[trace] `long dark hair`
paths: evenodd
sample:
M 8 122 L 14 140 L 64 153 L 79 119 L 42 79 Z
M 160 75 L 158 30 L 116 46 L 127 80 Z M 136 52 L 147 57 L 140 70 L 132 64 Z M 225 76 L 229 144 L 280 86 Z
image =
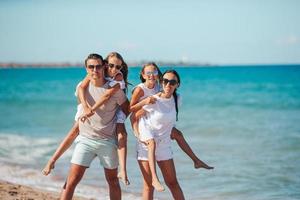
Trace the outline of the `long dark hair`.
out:
M 175 101 L 176 117 L 176 121 L 178 121 L 178 111 L 179 113 L 178 106 L 178 98 L 177 89 L 176 87 L 173 93 L 174 101 Z M 178 82 L 178 88 L 180 85 L 180 77 L 176 70 L 168 70 L 164 72 L 162 76 L 162 78 L 165 74 L 170 73 L 174 74 L 177 78 Z

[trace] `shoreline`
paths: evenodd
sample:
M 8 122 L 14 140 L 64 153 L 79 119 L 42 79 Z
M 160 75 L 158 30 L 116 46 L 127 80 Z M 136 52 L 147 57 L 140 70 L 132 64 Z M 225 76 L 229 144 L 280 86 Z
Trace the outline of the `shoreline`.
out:
M 4 180 L 0 180 L 0 195 L 2 199 L 9 200 L 21 199 L 24 200 L 45 200 L 43 199 L 51 200 L 55 200 L 59 199 L 59 192 L 54 191 L 44 190 L 28 186 L 21 184 L 12 183 Z M 83 197 L 77 196 L 75 196 L 74 200 L 87 200 L 89 199 Z
M 193 68 L 221 68 L 242 67 L 300 67 L 300 62 L 298 65 L 297 63 L 293 64 L 233 64 L 231 65 L 227 64 L 221 65 L 217 64 L 195 63 L 161 63 L 157 62 L 158 66 L 163 67 L 172 67 L 178 68 L 176 67 Z M 0 70 L 3 69 L 56 69 L 77 68 L 83 68 L 84 66 L 83 64 L 73 63 L 75 64 L 65 63 L 28 63 L 24 64 L 22 63 L 0 63 Z M 129 63 L 127 68 L 140 68 L 144 65 L 140 63 Z

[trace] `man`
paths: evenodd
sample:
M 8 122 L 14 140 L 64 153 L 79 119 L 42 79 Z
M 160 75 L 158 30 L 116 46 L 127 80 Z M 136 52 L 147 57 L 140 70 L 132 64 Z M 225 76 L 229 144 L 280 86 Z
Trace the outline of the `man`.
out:
M 75 189 L 92 161 L 96 157 L 98 157 L 102 166 L 103 166 L 106 179 L 109 186 L 109 194 L 111 200 L 121 200 L 121 191 L 117 174 L 118 160 L 116 140 L 116 126 L 115 115 L 118 107 L 120 106 L 125 113 L 128 113 L 128 107 L 129 103 L 123 91 L 120 90 L 111 96 L 109 101 L 95 111 L 96 113 L 83 122 L 79 119 L 79 135 L 74 143 L 76 144 L 71 161 L 71 165 L 67 180 L 61 195 L 61 200 L 71 200 Z M 85 66 L 87 73 L 91 79 L 88 87 L 85 93 L 86 100 L 91 107 L 105 92 L 109 87 L 108 83 L 105 79 L 104 72 L 104 65 L 103 58 L 97 54 L 90 54 L 85 61 Z

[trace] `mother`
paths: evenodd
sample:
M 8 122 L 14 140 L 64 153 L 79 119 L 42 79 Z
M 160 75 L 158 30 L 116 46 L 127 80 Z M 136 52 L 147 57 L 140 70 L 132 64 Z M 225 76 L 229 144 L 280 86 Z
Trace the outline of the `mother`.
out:
M 163 91 L 153 96 L 158 100 L 153 104 L 145 105 L 138 113 L 146 113 L 146 117 L 143 117 L 143 125 L 140 124 L 140 131 L 146 132 L 153 135 L 156 143 L 156 159 L 161 170 L 165 182 L 171 192 L 174 199 L 179 200 L 184 200 L 184 195 L 177 180 L 175 167 L 172 156 L 171 143 L 171 131 L 175 124 L 178 111 L 178 99 L 176 91 L 180 84 L 180 78 L 178 74 L 175 70 L 168 70 L 163 75 Z M 138 161 L 143 177 L 143 200 L 152 200 L 154 189 L 152 185 L 152 179 L 149 166 L 147 148 L 141 144 L 138 145 L 137 154 Z

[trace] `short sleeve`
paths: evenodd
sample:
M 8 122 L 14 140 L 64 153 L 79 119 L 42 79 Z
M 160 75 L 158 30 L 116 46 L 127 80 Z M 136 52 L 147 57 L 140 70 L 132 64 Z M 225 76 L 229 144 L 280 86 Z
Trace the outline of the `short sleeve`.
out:
M 109 86 L 112 87 L 113 87 L 117 84 L 120 84 L 120 89 L 123 89 L 121 90 L 125 89 L 125 82 L 123 81 L 117 81 L 113 80 L 109 82 Z
M 118 90 L 115 94 L 115 98 L 117 98 L 117 103 L 118 105 L 122 105 L 127 99 L 127 98 L 125 94 L 122 90 Z

